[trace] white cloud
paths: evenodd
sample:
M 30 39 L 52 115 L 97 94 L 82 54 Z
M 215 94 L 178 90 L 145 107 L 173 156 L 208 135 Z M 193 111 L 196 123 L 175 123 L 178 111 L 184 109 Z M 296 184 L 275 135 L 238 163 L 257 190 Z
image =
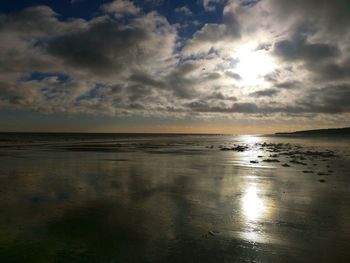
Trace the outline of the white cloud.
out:
M 191 10 L 186 6 L 182 6 L 182 7 L 177 8 L 176 7 L 175 12 L 180 13 L 181 13 L 187 16 L 191 16 L 193 14 Z
M 211 12 L 216 10 L 217 4 L 223 3 L 225 1 L 221 0 L 202 0 L 203 7 L 206 11 Z
M 134 3 L 128 0 L 115 0 L 111 2 L 103 5 L 101 6 L 102 10 L 108 13 L 112 13 L 116 16 L 119 17 L 127 14 L 128 15 L 135 15 L 139 13 L 141 9 L 140 8 L 135 6 Z

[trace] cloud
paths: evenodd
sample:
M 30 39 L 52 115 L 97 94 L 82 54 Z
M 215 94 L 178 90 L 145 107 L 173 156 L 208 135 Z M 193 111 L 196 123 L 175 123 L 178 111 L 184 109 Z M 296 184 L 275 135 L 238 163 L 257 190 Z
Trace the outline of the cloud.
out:
M 224 24 L 216 24 L 214 23 L 206 24 L 199 30 L 194 34 L 191 40 L 189 40 L 187 44 L 183 50 L 184 54 L 192 54 L 205 53 L 217 45 L 225 44 L 227 42 L 231 41 L 235 41 L 241 37 L 240 25 L 236 19 L 234 14 L 229 14 L 224 15 Z
M 134 18 L 131 23 L 126 25 L 104 16 L 96 17 L 87 22 L 81 19 L 62 21 L 57 20 L 57 14 L 48 7 L 39 7 L 26 9 L 18 13 L 2 16 L 0 23 L 1 46 L 0 55 L 1 79 L 3 83 L 0 87 L 0 104 L 4 107 L 11 107 L 43 112 L 78 112 L 107 114 L 109 115 L 126 113 L 132 109 L 141 110 L 141 107 L 130 107 L 132 99 L 136 99 L 135 93 L 140 97 L 147 95 L 141 90 L 151 90 L 142 84 L 139 89 L 135 86 L 126 86 L 127 77 L 137 71 L 141 72 L 151 71 L 153 76 L 156 72 L 165 71 L 174 64 L 173 54 L 176 38 L 176 30 L 167 22 L 165 18 L 154 12 Z M 70 77 L 66 82 L 54 82 L 51 77 L 36 79 L 27 78 L 28 74 L 34 71 L 44 75 L 49 75 L 65 73 Z M 120 93 L 112 92 L 117 86 L 122 88 Z M 95 88 L 98 83 L 103 83 L 102 87 Z M 149 94 L 158 95 L 151 91 Z
M 345 33 L 349 33 L 346 27 L 350 23 L 349 8 L 349 4 L 345 1 L 335 1 L 331 3 L 327 0 L 298 0 L 294 1 L 282 0 L 271 0 L 271 4 L 275 13 L 278 14 L 278 19 L 291 19 L 294 17 L 304 20 L 308 21 L 313 24 L 320 30 L 329 34 L 329 37 Z
M 197 80 L 189 75 L 194 72 L 198 67 L 196 64 L 188 62 L 181 65 L 172 71 L 165 77 L 165 81 L 173 92 L 175 96 L 181 98 L 185 99 L 189 99 L 194 97 L 198 94 L 197 93 L 194 88 L 196 81 Z
M 339 63 L 335 62 L 321 63 L 311 63 L 307 65 L 307 68 L 315 74 L 318 79 L 325 80 L 335 81 L 336 80 L 343 80 L 350 79 L 350 59 L 348 59 L 344 61 Z
M 226 38 L 234 38 L 232 39 L 239 37 L 239 29 L 234 27 L 228 27 L 227 25 L 223 24 L 206 24 L 203 28 L 194 35 L 194 41 L 202 42 L 206 42 L 213 43 L 224 40 Z
M 225 73 L 227 76 L 236 80 L 240 80 L 242 79 L 240 75 L 234 72 L 230 71 L 226 71 Z
M 340 53 L 339 49 L 336 46 L 323 43 L 307 43 L 306 36 L 297 36 L 291 40 L 285 40 L 275 43 L 274 52 L 276 55 L 281 57 L 286 60 L 303 60 L 307 62 L 317 63 L 318 62 L 326 59 L 333 58 L 339 55 Z
M 219 12 L 223 6 L 222 19 L 210 22 L 201 19 L 203 26 L 196 31 L 184 35 L 163 16 L 155 11 L 147 12 L 150 5 L 136 6 L 132 1 L 114 1 L 103 5 L 92 19 L 64 18 L 46 6 L 31 7 L 11 14 L 0 14 L 0 107 L 47 113 L 62 112 L 69 114 L 79 113 L 101 115 L 122 116 L 126 115 L 179 117 L 192 116 L 203 118 L 222 116 L 235 119 L 238 114 L 247 120 L 261 116 L 275 120 L 279 114 L 291 118 L 310 116 L 349 116 L 350 85 L 349 32 L 350 20 L 339 3 L 330 5 L 327 1 L 297 0 L 292 3 L 286 0 L 244 1 L 202 1 L 205 10 Z M 239 64 L 247 57 L 254 56 L 256 52 L 262 52 L 273 61 L 273 67 L 257 77 L 257 83 L 249 84 L 249 74 L 243 74 Z M 185 15 L 190 15 L 188 7 L 184 6 L 175 10 Z M 253 63 L 247 69 L 255 71 Z M 248 50 L 246 55 L 241 51 Z
M 113 21 L 105 20 L 93 24 L 86 30 L 79 31 L 69 34 L 62 35 L 52 38 L 48 44 L 48 52 L 53 55 L 62 59 L 65 63 L 74 67 L 82 67 L 90 70 L 96 73 L 119 73 L 123 68 L 123 64 L 134 61 L 137 53 L 137 44 L 150 39 L 147 31 L 139 28 L 130 28 L 124 27 Z
M 217 11 L 216 10 L 218 4 L 221 4 L 225 1 L 221 0 L 202 0 L 202 4 L 204 9 L 209 12 Z
M 302 100 L 302 104 L 309 109 L 314 112 L 321 113 L 330 113 L 332 114 L 346 112 L 350 112 L 350 106 L 349 102 L 350 94 L 350 85 L 348 84 L 346 85 L 333 85 L 311 90 L 307 97 Z
M 108 18 L 103 18 L 95 22 L 90 23 L 88 27 L 71 33 L 59 35 L 53 38 L 48 42 L 47 49 L 48 53 L 62 60 L 64 64 L 74 67 L 84 68 L 96 74 L 105 75 L 117 75 L 122 73 L 132 67 L 138 67 L 141 60 L 144 67 L 155 63 L 159 63 L 171 58 L 176 36 L 175 30 L 167 22 L 164 18 L 155 13 L 150 13 L 141 19 L 137 19 L 132 23 L 126 26 Z
M 279 93 L 279 90 L 273 89 L 264 89 L 266 90 L 262 90 L 251 93 L 250 95 L 254 97 L 271 97 Z
M 139 13 L 140 12 L 140 8 L 135 6 L 134 3 L 128 0 L 115 0 L 111 2 L 103 5 L 101 7 L 102 10 L 107 13 L 112 13 L 117 17 L 121 17 L 124 15 L 135 15 Z
M 192 111 L 204 113 L 251 113 L 256 114 L 254 113 L 259 113 L 259 109 L 257 105 L 253 103 L 234 103 L 230 105 L 225 104 L 221 103 L 217 105 L 208 104 L 207 102 L 201 101 L 196 101 L 189 103 L 188 106 Z
M 9 16 L 3 16 L 0 22 L 0 27 L 2 32 L 16 32 L 19 34 L 23 34 L 27 36 L 36 36 L 44 34 L 50 34 L 56 30 L 62 30 L 62 26 L 58 22 L 57 18 L 57 14 L 50 8 L 46 6 L 36 6 L 27 8 L 19 12 Z
M 174 12 L 175 11 L 177 13 L 183 14 L 187 16 L 191 16 L 193 14 L 191 10 L 186 6 L 181 6 L 183 7 L 175 8 Z
M 220 100 L 218 101 L 222 100 L 235 101 L 237 100 L 237 98 L 233 96 L 229 96 L 225 95 L 221 92 L 216 91 L 206 97 L 206 100 Z
M 285 82 L 276 83 L 275 87 L 283 89 L 293 89 L 299 87 L 297 86 L 301 86 L 301 83 L 297 81 L 283 81 Z

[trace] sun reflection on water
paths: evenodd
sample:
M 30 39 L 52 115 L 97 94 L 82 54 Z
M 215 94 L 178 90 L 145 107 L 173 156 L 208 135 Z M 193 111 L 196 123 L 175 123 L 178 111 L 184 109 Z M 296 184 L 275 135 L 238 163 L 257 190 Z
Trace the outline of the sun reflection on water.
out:
M 253 135 L 242 135 L 241 137 L 244 143 L 248 144 L 252 144 L 261 142 L 261 138 L 259 136 Z
M 258 192 L 256 186 L 252 185 L 247 190 L 243 197 L 242 202 L 242 207 L 243 213 L 247 220 L 252 221 L 259 219 L 264 213 L 265 212 L 265 208 L 263 200 L 259 197 Z

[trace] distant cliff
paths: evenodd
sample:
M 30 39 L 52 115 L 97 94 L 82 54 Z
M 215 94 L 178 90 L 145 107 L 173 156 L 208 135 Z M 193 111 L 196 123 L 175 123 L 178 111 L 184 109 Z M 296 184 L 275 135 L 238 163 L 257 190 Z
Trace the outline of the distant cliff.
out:
M 338 128 L 324 129 L 310 130 L 291 132 L 284 132 L 276 133 L 276 135 L 296 135 L 315 136 L 350 136 L 350 127 L 347 127 L 343 128 Z

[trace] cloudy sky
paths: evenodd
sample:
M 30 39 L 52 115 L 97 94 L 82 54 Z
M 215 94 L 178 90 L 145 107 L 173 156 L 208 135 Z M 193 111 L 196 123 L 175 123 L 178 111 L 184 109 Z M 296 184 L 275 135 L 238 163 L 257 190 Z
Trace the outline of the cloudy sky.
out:
M 98 132 L 189 132 L 212 133 L 258 133 L 327 127 L 350 126 L 350 0 L 178 0 L 118 0 L 112 1 L 94 0 L 43 0 L 29 1 L 16 0 L 0 2 L 0 131 L 75 131 Z

